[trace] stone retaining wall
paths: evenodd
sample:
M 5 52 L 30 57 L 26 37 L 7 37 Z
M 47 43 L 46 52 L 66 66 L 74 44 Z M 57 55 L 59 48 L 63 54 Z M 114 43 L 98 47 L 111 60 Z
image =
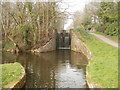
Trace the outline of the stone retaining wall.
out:
M 72 50 L 76 52 L 80 52 L 84 54 L 88 59 L 91 59 L 91 53 L 87 47 L 78 37 L 75 33 L 76 32 L 71 31 L 71 50 Z
M 44 52 L 52 51 L 56 50 L 56 36 L 55 34 L 49 42 L 48 42 L 43 46 L 41 46 L 37 49 L 31 50 L 31 52 L 39 53 Z

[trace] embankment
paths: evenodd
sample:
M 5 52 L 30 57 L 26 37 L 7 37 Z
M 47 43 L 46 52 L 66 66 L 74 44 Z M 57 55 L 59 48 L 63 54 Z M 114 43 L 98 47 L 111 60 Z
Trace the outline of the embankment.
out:
M 0 89 L 4 89 L 8 88 L 12 89 L 13 88 L 22 88 L 25 83 L 26 79 L 26 77 L 24 76 L 26 76 L 24 67 L 19 63 L 10 63 L 8 64 L 1 64 L 0 67 L 2 70 L 2 75 L 1 73 L 0 78 L 2 81 L 2 85 L 0 85 Z
M 75 35 L 81 40 L 79 41 L 81 41 L 85 43 L 91 52 L 92 53 L 92 57 L 87 66 L 86 71 L 86 80 L 88 84 L 89 88 L 118 88 L 118 48 L 112 46 L 100 40 L 89 34 L 87 33 L 89 32 L 83 31 L 79 29 L 74 32 L 79 33 Z

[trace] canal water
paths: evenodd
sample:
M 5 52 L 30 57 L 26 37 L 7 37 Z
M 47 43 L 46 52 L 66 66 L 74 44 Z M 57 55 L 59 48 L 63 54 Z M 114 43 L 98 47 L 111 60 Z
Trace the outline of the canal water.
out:
M 2 54 L 2 63 L 8 63 L 19 62 L 25 67 L 27 75 L 26 79 L 26 83 L 24 87 L 27 88 L 85 88 L 87 87 L 85 79 L 85 72 L 86 66 L 88 62 L 86 57 L 83 54 L 74 52 L 69 50 L 56 50 L 58 51 L 46 52 L 48 53 L 33 54 L 21 54 L 17 55 L 10 53 L 7 52 Z

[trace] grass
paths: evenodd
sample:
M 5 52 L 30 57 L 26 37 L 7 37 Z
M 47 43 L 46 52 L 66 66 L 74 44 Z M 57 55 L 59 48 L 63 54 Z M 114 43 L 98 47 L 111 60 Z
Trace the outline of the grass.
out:
M 0 76 L 0 80 L 2 80 L 2 84 L 0 85 L 0 89 L 4 87 L 6 85 L 12 82 L 13 81 L 18 79 L 22 73 L 23 73 L 24 69 L 21 64 L 16 62 L 16 63 L 5 64 L 1 64 L 0 67 L 1 70 L 2 68 L 2 72 L 0 73 L 1 75 Z
M 83 31 L 78 29 L 75 31 L 80 32 L 79 35 L 80 33 L 79 37 L 80 36 L 79 38 L 87 45 L 91 52 L 93 56 L 92 60 L 90 60 L 88 65 L 86 69 L 90 76 L 91 77 L 90 82 L 96 84 L 101 87 L 104 88 L 118 88 L 118 48 L 112 46 L 100 40 L 89 34 L 85 31 Z
M 92 32 L 98 34 L 105 36 L 105 37 L 110 39 L 116 42 L 120 41 L 118 38 L 118 36 L 113 36 L 107 35 L 101 32 Z

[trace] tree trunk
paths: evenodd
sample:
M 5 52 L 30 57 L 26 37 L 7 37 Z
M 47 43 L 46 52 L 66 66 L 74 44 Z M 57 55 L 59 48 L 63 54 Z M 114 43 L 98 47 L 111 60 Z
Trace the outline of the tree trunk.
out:
M 48 4 L 47 2 L 47 6 L 46 10 L 47 8 L 46 13 L 46 38 L 47 42 L 49 39 L 48 34 L 49 32 L 48 29 L 49 31 L 48 27 L 49 19 L 49 15 L 47 14 L 49 14 L 48 10 L 49 12 L 48 8 L 49 10 Z

